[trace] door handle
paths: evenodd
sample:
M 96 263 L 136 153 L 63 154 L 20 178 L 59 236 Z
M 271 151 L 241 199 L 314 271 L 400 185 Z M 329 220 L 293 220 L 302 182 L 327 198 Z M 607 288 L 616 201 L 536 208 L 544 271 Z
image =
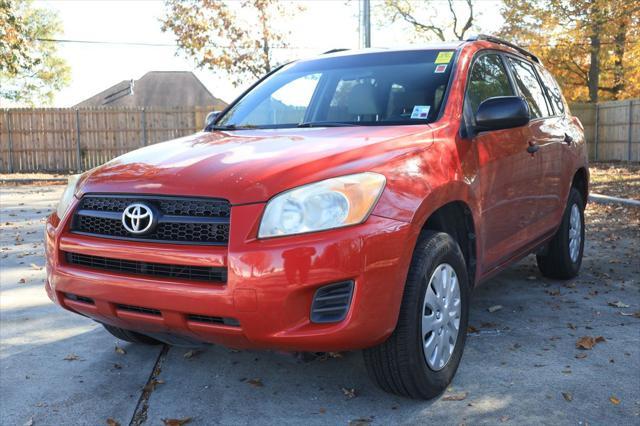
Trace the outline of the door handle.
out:
M 537 145 L 535 141 L 529 141 L 529 145 L 527 148 L 527 152 L 533 155 L 539 150 L 539 146 Z
M 571 136 L 567 133 L 565 133 L 564 136 L 564 142 L 568 144 L 566 145 L 571 145 L 573 141 L 574 140 L 572 136 Z

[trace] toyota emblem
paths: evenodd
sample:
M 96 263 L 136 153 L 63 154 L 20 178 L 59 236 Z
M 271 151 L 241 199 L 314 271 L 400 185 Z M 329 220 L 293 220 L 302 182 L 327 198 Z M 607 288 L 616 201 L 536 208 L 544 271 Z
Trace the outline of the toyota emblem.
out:
M 125 229 L 132 234 L 139 235 L 147 233 L 155 225 L 155 217 L 152 208 L 145 204 L 141 203 L 133 203 L 126 207 L 122 215 L 122 223 Z

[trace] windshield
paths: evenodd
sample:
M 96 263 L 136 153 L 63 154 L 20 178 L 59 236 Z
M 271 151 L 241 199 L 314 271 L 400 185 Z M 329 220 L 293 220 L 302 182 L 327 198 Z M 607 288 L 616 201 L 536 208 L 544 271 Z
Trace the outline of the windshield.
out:
M 285 67 L 264 80 L 243 97 L 218 120 L 214 128 L 273 128 L 358 125 L 394 125 L 426 123 L 437 119 L 442 104 L 453 62 L 453 50 L 422 50 L 418 51 L 380 52 L 346 56 L 330 57 L 293 63 Z

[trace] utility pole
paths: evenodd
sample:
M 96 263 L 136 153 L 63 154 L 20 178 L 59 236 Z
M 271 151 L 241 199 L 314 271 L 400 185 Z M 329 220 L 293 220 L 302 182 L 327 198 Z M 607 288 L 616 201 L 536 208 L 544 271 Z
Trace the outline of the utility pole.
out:
M 360 47 L 368 48 L 371 47 L 371 23 L 370 4 L 370 0 L 360 0 Z

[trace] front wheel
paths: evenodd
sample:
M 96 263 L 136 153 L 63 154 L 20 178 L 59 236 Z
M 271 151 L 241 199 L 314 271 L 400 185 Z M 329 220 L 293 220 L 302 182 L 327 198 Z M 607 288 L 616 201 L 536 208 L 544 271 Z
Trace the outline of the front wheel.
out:
M 583 255 L 585 237 L 584 214 L 584 205 L 582 197 L 576 188 L 572 188 L 570 192 L 568 202 L 559 228 L 553 238 L 548 244 L 546 253 L 543 255 L 537 255 L 537 263 L 540 270 L 543 275 L 550 278 L 561 279 L 570 279 L 575 277 L 579 273 Z
M 430 399 L 444 391 L 451 381 L 459 365 L 465 343 L 469 308 L 469 286 L 464 259 L 458 244 L 447 234 L 425 230 L 421 236 L 415 250 L 406 284 L 396 329 L 384 344 L 363 351 L 365 363 L 369 376 L 385 391 L 416 399 Z

